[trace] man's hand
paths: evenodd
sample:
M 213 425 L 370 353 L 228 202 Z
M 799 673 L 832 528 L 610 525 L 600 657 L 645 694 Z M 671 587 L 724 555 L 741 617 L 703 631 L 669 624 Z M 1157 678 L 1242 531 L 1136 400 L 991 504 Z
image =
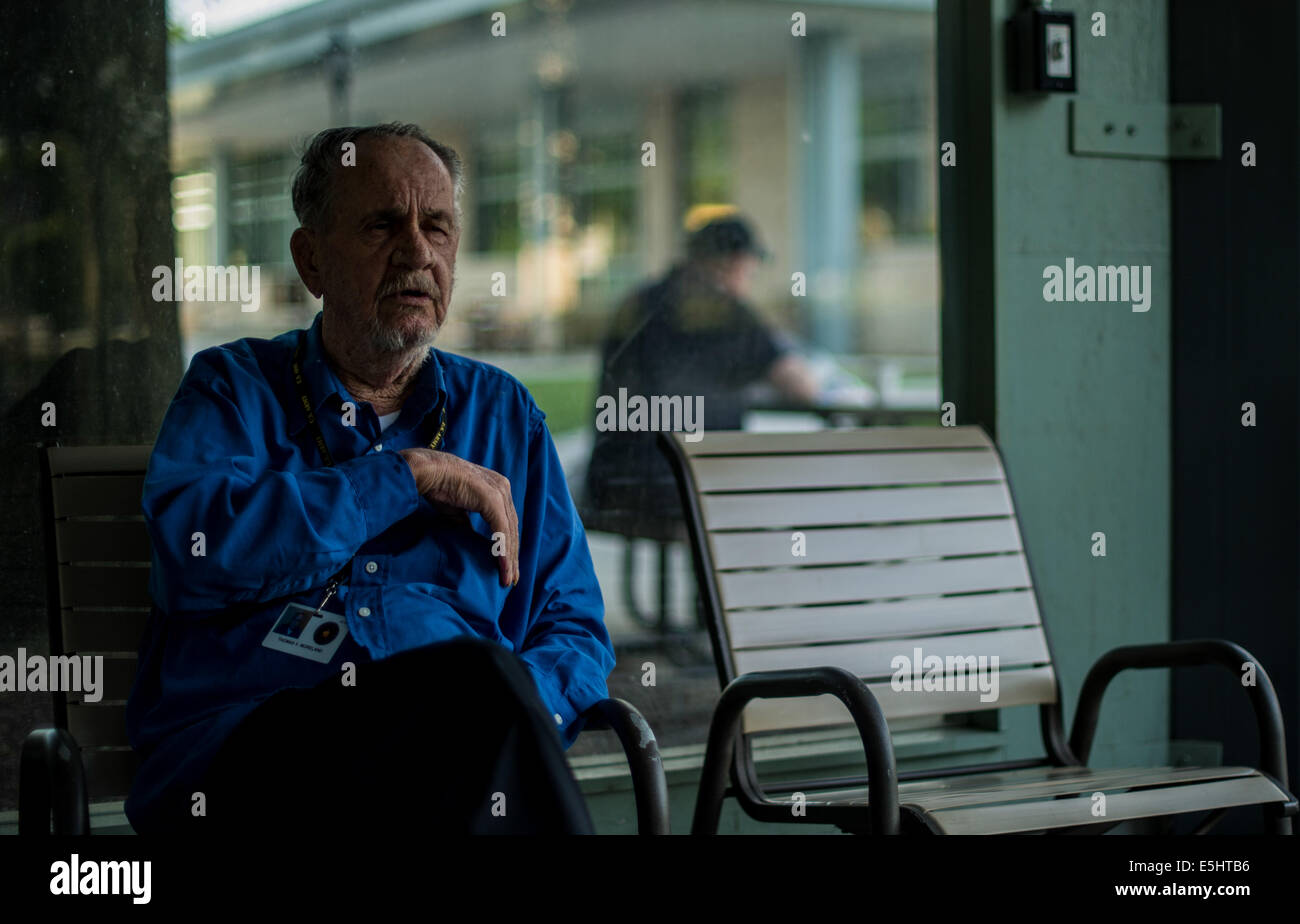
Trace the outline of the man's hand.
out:
M 497 472 L 472 463 L 446 452 L 424 448 L 399 450 L 411 470 L 419 493 L 435 503 L 481 514 L 494 533 L 504 534 L 505 540 L 505 554 L 499 557 L 502 586 L 511 586 L 519 581 L 519 529 L 509 481 Z
M 790 352 L 783 355 L 773 362 L 767 373 L 768 380 L 785 396 L 799 403 L 812 404 L 816 402 L 820 390 L 817 378 L 806 361 L 795 353 Z

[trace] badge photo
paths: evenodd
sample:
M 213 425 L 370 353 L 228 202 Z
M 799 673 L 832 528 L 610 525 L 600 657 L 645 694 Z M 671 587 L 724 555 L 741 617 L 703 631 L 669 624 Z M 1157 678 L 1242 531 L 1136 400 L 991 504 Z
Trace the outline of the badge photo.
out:
M 274 624 L 263 642 L 263 646 L 322 663 L 328 663 L 340 646 L 348 631 L 344 615 L 323 611 L 318 613 L 312 608 L 294 603 L 289 603 Z

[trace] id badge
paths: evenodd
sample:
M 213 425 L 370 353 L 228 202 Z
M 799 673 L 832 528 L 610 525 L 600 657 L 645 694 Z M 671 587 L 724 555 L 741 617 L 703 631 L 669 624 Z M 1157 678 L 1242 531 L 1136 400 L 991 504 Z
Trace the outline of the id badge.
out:
M 286 607 L 262 643 L 266 647 L 322 663 L 328 663 L 340 646 L 348 631 L 343 615 L 323 611 L 318 614 L 313 608 L 290 602 Z

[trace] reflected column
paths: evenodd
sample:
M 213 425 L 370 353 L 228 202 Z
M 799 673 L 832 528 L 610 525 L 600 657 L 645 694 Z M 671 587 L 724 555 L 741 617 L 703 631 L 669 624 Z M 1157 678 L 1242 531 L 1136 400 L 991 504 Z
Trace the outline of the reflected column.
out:
M 819 347 L 840 351 L 857 351 L 852 284 L 858 256 L 857 222 L 862 196 L 859 163 L 859 132 L 861 95 L 858 52 L 851 36 L 814 34 L 801 41 L 800 74 L 803 89 L 800 145 L 799 202 L 805 270 L 807 274 L 811 340 Z

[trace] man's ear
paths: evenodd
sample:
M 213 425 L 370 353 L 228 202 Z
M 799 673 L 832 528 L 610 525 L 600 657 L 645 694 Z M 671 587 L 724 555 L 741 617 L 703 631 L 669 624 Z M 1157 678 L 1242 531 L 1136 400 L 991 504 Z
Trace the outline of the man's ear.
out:
M 315 234 L 299 226 L 291 235 L 290 244 L 291 255 L 300 277 L 314 298 L 320 298 L 323 292 L 319 267 Z

